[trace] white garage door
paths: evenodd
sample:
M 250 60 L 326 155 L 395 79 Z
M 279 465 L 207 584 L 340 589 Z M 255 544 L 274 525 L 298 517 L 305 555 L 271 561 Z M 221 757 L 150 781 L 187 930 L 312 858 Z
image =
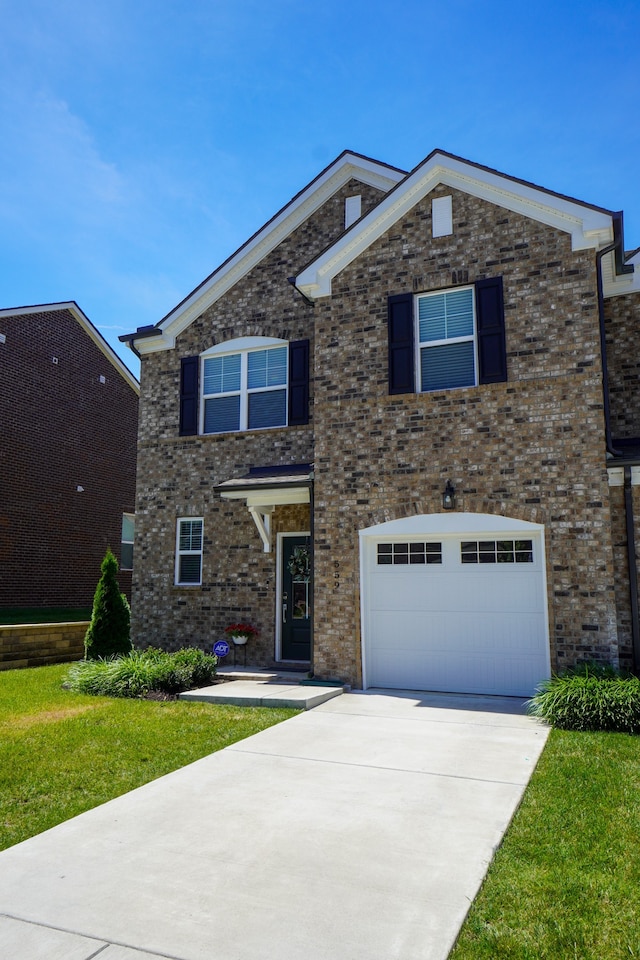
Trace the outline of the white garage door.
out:
M 384 524 L 362 532 L 363 620 L 363 666 L 366 686 L 523 696 L 531 696 L 538 682 L 550 674 L 542 530 L 541 526 L 489 515 L 439 514 Z

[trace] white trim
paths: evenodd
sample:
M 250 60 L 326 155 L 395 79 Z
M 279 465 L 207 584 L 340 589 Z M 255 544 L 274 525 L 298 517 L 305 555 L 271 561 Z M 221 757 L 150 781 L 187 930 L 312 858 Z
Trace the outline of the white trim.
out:
M 123 512 L 122 516 L 121 533 L 120 569 L 123 571 L 131 571 L 134 566 L 126 567 L 124 566 L 122 560 L 122 546 L 126 544 L 132 546 L 132 557 L 133 555 L 133 550 L 135 542 L 135 513 Z M 123 532 L 122 528 L 125 518 L 129 519 L 133 526 L 133 539 L 129 540 L 125 540 L 123 537 L 124 530 Z
M 359 531 L 360 538 L 417 535 L 426 535 L 441 536 L 477 533 L 498 534 L 508 531 L 544 532 L 544 525 L 491 514 L 449 511 L 440 513 L 417 515 L 379 524 Z
M 615 275 L 615 251 L 602 257 L 603 293 L 605 298 L 640 292 L 640 250 L 626 262 L 635 268 L 633 273 Z
M 204 553 L 204 517 L 197 517 L 186 516 L 184 517 L 178 517 L 176 521 L 175 556 L 174 586 L 187 587 L 197 587 L 202 585 L 203 577 Z M 180 526 L 181 522 L 197 522 L 201 522 L 202 526 L 201 531 L 202 538 L 200 551 L 180 551 L 179 547 L 180 541 Z M 200 577 L 198 582 L 189 582 L 185 583 L 179 581 L 179 562 L 181 556 L 195 556 L 200 555 Z
M 432 199 L 432 238 L 435 239 L 440 237 L 453 235 L 452 206 L 452 196 L 448 195 Z
M 288 426 L 289 405 L 289 358 L 288 341 L 274 338 L 246 337 L 224 342 L 211 348 L 200 355 L 199 384 L 199 435 L 210 436 L 226 433 L 243 433 L 266 429 L 283 428 Z M 248 354 L 263 350 L 279 349 L 286 348 L 285 371 L 285 382 L 281 384 L 249 388 L 248 383 Z M 205 362 L 218 356 L 236 355 L 240 355 L 240 389 L 223 391 L 216 393 L 204 393 L 204 366 Z M 249 427 L 249 397 L 254 394 L 274 392 L 284 391 L 285 397 L 284 423 L 272 424 L 262 427 Z M 206 401 L 235 396 L 239 396 L 239 427 L 235 430 L 213 431 L 205 431 L 205 411 Z M 231 344 L 249 344 L 244 346 L 231 349 Z
M 306 486 L 292 486 L 279 488 L 275 487 L 264 489 L 259 489 L 249 492 L 238 489 L 226 491 L 220 490 L 220 498 L 231 500 L 245 499 L 248 507 L 253 507 L 310 503 L 310 496 L 309 485 Z
M 271 532 L 271 517 L 274 509 L 274 505 L 268 506 L 263 505 L 259 508 L 255 506 L 248 506 L 248 509 L 253 519 L 263 544 L 263 552 L 270 553 L 272 545 Z
M 283 660 L 282 655 L 282 605 L 281 601 L 283 574 L 282 568 L 283 556 L 283 542 L 286 537 L 311 537 L 310 531 L 288 532 L 278 532 L 276 540 L 276 584 L 275 601 L 276 607 L 275 628 L 275 661 L 280 662 Z
M 624 486 L 624 467 L 620 466 L 621 467 L 611 467 L 607 468 L 608 476 L 608 485 L 611 487 Z M 634 486 L 640 485 L 640 466 L 631 466 L 631 485 Z
M 361 195 L 356 195 L 345 198 L 345 210 L 344 227 L 347 229 L 360 218 L 362 210 Z
M 479 369 L 477 327 L 476 292 L 474 285 L 466 285 L 459 287 L 455 287 L 420 293 L 414 295 L 414 368 L 415 382 L 419 384 L 419 393 L 434 392 L 451 389 L 462 389 L 466 387 L 477 386 L 479 379 Z M 462 337 L 448 338 L 436 341 L 421 341 L 419 327 L 419 300 L 435 296 L 464 291 L 471 290 L 473 333 Z M 474 382 L 460 387 L 443 387 L 426 390 L 422 383 L 422 374 L 421 351 L 425 349 L 465 342 L 473 342 Z
M 279 346 L 288 346 L 289 341 L 278 338 L 268 337 L 254 336 L 252 337 L 242 337 L 222 342 L 211 347 L 201 353 L 200 357 L 205 359 L 216 355 L 230 353 L 247 352 L 251 350 L 266 349 Z
M 387 192 L 407 175 L 382 163 L 345 152 L 318 177 L 284 207 L 245 244 L 160 322 L 161 334 L 156 337 L 142 338 L 136 341 L 136 348 L 142 355 L 173 348 L 178 335 L 230 289 L 292 232 L 314 213 L 332 196 L 353 178 Z
M 613 240 L 613 223 L 611 214 L 509 178 L 501 174 L 480 168 L 463 160 L 436 152 L 425 161 L 353 228 L 340 238 L 297 276 L 296 285 L 310 300 L 330 295 L 333 278 L 378 239 L 438 185 L 443 184 L 570 234 L 573 250 L 597 249 Z
M 139 397 L 140 387 L 139 382 L 76 303 L 72 301 L 62 302 L 37 305 L 15 308 L 0 309 L 0 319 L 4 318 L 33 315 L 42 313 L 67 310 L 81 326 L 107 359 L 116 369 Z
M 488 539 L 502 538 L 505 533 L 527 533 L 532 537 L 539 538 L 540 562 L 544 610 L 546 668 L 548 677 L 551 672 L 549 630 L 547 569 L 544 525 L 495 515 L 467 513 L 447 512 L 436 514 L 423 514 L 379 524 L 359 531 L 361 644 L 362 681 L 364 690 L 368 689 L 366 656 L 368 622 L 366 589 L 368 569 L 368 550 L 376 539 L 402 539 L 421 536 L 442 539 L 453 537 L 481 534 Z

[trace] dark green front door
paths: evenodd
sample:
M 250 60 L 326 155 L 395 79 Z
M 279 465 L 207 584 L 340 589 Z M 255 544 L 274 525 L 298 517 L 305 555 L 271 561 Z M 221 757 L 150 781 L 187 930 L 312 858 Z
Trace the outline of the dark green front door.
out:
M 281 628 L 281 656 L 283 660 L 310 661 L 311 596 L 310 565 L 310 545 L 309 538 L 305 536 L 283 537 L 282 557 Z

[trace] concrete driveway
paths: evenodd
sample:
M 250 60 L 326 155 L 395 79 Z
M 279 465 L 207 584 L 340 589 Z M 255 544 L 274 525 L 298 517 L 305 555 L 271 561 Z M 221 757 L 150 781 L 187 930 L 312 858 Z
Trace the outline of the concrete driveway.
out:
M 548 730 L 523 714 L 518 700 L 382 691 L 343 695 L 0 853 L 0 956 L 17 960 L 144 960 L 152 957 L 197 960 L 445 960 L 544 746 Z

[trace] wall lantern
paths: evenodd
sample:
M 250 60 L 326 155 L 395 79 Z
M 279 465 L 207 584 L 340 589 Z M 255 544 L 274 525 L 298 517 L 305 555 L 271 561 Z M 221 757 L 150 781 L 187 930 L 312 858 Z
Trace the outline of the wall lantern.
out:
M 448 481 L 442 495 L 443 510 L 451 510 L 455 508 L 455 489 L 449 479 Z

